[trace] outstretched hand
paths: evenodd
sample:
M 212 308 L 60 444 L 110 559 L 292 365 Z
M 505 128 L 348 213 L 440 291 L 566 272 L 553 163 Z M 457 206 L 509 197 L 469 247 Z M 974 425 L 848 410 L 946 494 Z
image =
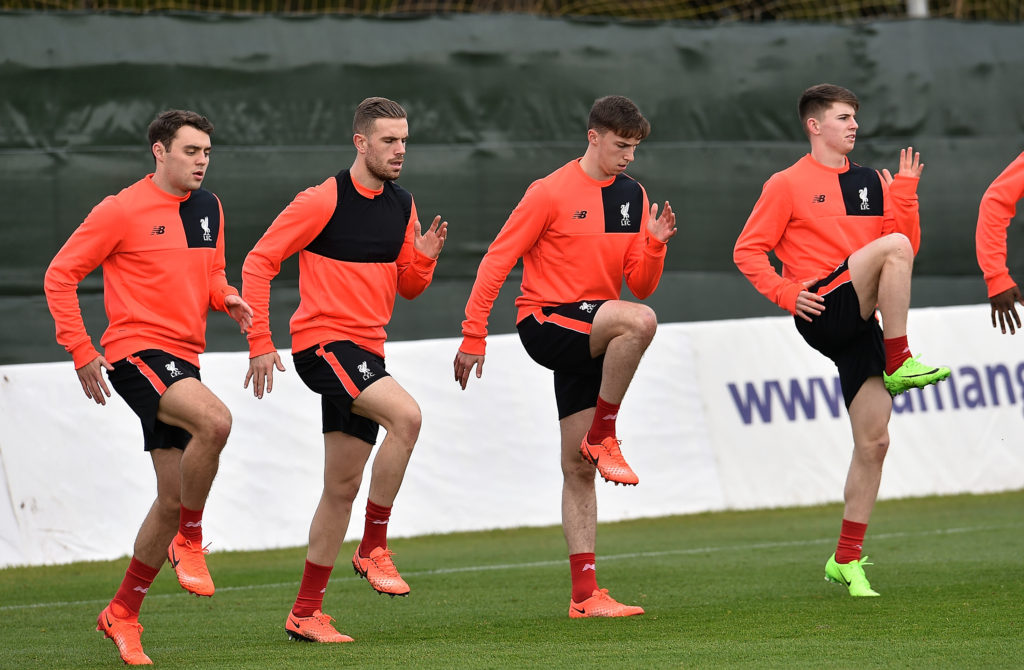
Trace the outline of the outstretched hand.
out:
M 241 333 L 246 333 L 252 324 L 253 312 L 249 305 L 243 301 L 241 297 L 232 294 L 225 297 L 224 303 L 226 312 L 239 324 Z
M 87 364 L 76 370 L 82 387 L 86 397 L 93 400 L 100 405 L 106 405 L 105 397 L 111 396 L 101 369 L 102 368 L 111 371 L 115 369 L 101 354 Z
M 465 353 L 460 350 L 457 353 L 454 362 L 454 375 L 455 379 L 460 385 L 463 390 L 465 390 L 474 366 L 476 366 L 476 377 L 481 378 L 485 355 L 473 355 Z
M 652 203 L 650 213 L 648 228 L 651 235 L 663 243 L 667 243 L 669 239 L 675 235 L 677 231 L 675 224 L 675 215 L 669 202 L 665 201 L 663 210 L 660 216 L 658 216 L 658 207 L 657 203 Z
M 920 162 L 920 152 L 914 152 L 912 146 L 909 146 L 905 149 L 901 149 L 900 154 L 900 165 L 898 175 L 908 177 L 919 178 L 923 171 L 924 164 Z M 885 180 L 887 185 L 891 185 L 894 179 L 893 175 L 886 169 L 882 169 L 882 175 Z
M 250 358 L 249 368 L 244 381 L 243 388 L 247 388 L 251 379 L 253 383 L 253 393 L 256 398 L 262 399 L 265 387 L 267 393 L 272 392 L 274 368 L 282 372 L 286 370 L 277 352 L 276 351 Z
M 421 234 L 421 225 L 417 219 L 414 223 L 415 232 L 414 243 L 414 247 L 423 254 L 431 258 L 437 259 L 444 245 L 447 234 L 447 221 L 442 222 L 441 217 L 437 215 L 426 232 Z
M 1024 303 L 1024 298 L 1016 285 L 990 298 L 992 327 L 995 328 L 997 315 L 1000 329 L 1002 334 L 1006 334 L 1008 325 L 1011 336 L 1015 333 L 1017 328 L 1021 328 L 1021 320 L 1016 309 L 1016 303 Z

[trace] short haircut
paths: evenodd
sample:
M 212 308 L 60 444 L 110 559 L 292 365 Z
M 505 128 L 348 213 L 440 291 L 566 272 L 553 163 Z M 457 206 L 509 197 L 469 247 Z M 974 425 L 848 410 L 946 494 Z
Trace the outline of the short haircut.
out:
M 353 121 L 353 133 L 368 136 L 372 131 L 374 122 L 380 118 L 387 118 L 400 119 L 407 118 L 407 113 L 401 105 L 389 99 L 381 97 L 370 97 L 365 99 L 357 106 Z
M 801 124 L 806 131 L 806 120 L 812 117 L 816 118 L 836 103 L 845 103 L 850 105 L 856 112 L 859 108 L 859 102 L 857 96 L 848 89 L 832 84 L 824 83 L 807 88 L 801 96 L 798 106 L 798 112 Z
M 167 149 L 178 130 L 185 125 L 191 126 L 211 136 L 215 126 L 205 117 L 195 112 L 184 110 L 167 110 L 158 115 L 151 123 L 148 129 L 149 146 L 159 142 Z
M 636 104 L 626 97 L 612 95 L 600 98 L 595 101 L 590 112 L 588 124 L 588 130 L 593 129 L 601 133 L 610 131 L 621 137 L 642 140 L 650 134 L 650 123 L 641 113 Z

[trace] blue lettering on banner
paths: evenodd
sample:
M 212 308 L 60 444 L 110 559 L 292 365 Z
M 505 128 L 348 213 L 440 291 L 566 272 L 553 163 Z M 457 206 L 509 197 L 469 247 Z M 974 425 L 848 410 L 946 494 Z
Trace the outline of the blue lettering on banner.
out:
M 838 375 L 827 379 L 819 377 L 764 380 L 760 382 L 742 381 L 726 383 L 737 413 L 744 424 L 781 422 L 813 421 L 819 418 L 838 418 L 844 405 Z M 958 411 L 1017 404 L 1019 399 L 1024 403 L 1024 361 L 1014 366 L 1000 363 L 976 367 L 968 365 L 961 366 L 946 380 L 936 385 L 903 393 L 893 399 L 893 413 L 898 414 L 937 411 Z

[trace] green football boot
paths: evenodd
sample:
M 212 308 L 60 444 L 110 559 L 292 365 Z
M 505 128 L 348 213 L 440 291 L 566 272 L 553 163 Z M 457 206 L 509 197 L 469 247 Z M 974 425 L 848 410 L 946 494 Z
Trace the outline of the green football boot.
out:
M 920 363 L 915 356 L 907 359 L 891 376 L 883 372 L 883 380 L 887 389 L 893 397 L 913 388 L 922 388 L 928 385 L 937 383 L 949 377 L 951 373 L 950 367 L 936 367 Z
M 825 564 L 825 580 L 847 586 L 851 596 L 880 596 L 871 587 L 865 575 L 863 566 L 873 564 L 867 562 L 867 555 L 859 560 L 852 561 L 847 564 L 837 564 L 834 553 Z

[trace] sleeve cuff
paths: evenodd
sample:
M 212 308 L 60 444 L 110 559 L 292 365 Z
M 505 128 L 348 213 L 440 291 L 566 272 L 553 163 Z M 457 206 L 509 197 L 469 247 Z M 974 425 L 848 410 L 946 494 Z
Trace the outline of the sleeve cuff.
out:
M 483 337 L 477 337 L 465 335 L 459 349 L 464 354 L 485 356 L 486 344 L 486 339 Z

